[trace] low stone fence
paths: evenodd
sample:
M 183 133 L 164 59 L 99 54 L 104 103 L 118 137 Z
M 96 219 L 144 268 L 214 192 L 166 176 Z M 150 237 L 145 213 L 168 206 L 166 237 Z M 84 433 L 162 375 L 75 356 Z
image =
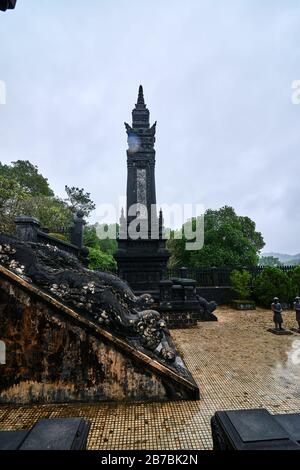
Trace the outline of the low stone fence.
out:
M 73 225 L 63 231 L 70 234 L 70 242 L 59 239 L 54 236 L 49 234 L 49 228 L 42 228 L 40 223 L 36 218 L 25 216 L 20 216 L 15 218 L 16 230 L 16 236 L 20 241 L 27 242 L 41 243 L 44 244 L 54 246 L 62 250 L 72 254 L 79 258 L 85 265 L 87 265 L 88 249 L 83 244 L 83 232 L 85 223 L 81 213 L 77 213 L 74 219 Z M 59 228 L 57 231 L 61 231 Z
M 229 267 L 209 267 L 205 268 L 174 268 L 168 270 L 168 278 L 177 277 L 182 277 L 182 269 L 185 273 L 184 276 L 193 279 L 197 280 L 197 285 L 202 288 L 205 287 L 231 287 L 230 275 L 235 268 Z M 261 273 L 265 268 L 265 266 L 251 266 L 242 268 L 249 272 L 251 276 L 250 285 L 251 289 L 253 286 L 253 281 L 257 275 Z M 292 272 L 295 266 L 282 266 L 278 268 L 285 272 Z

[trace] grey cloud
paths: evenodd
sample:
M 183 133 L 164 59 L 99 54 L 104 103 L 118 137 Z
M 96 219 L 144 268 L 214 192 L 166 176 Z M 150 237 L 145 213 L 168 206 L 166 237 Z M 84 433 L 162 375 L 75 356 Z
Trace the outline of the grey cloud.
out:
M 130 120 L 130 114 L 136 100 L 138 85 L 142 82 L 152 121 L 157 120 L 157 199 L 163 203 L 192 202 L 215 208 L 228 204 L 233 205 L 238 212 L 254 219 L 265 238 L 267 251 L 300 252 L 298 237 L 300 222 L 296 217 L 299 197 L 298 183 L 300 134 L 299 130 L 300 106 L 291 105 L 291 82 L 299 78 L 300 5 L 293 1 L 185 1 L 173 0 L 142 2 L 136 0 L 90 1 L 88 9 L 81 1 L 63 2 L 56 0 L 20 0 L 15 10 L 0 17 L 0 80 L 5 80 L 7 87 L 7 104 L 0 107 L 0 160 L 7 162 L 20 158 L 29 159 L 38 165 L 58 194 L 63 195 L 64 184 L 82 186 L 91 192 L 96 203 L 116 202 L 126 188 L 126 135 L 122 122 Z

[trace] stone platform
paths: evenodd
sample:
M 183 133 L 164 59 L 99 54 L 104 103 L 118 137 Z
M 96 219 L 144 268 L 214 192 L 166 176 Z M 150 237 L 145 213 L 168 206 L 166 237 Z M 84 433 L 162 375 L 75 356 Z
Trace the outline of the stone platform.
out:
M 296 364 L 299 354 L 298 335 L 286 336 L 277 336 L 269 334 L 265 328 L 272 327 L 272 312 L 261 309 L 248 312 L 240 312 L 232 309 L 218 308 L 216 312 L 219 321 L 202 323 L 191 329 L 173 330 L 172 336 L 202 392 L 200 401 L 130 404 L 120 403 L 18 406 L 0 405 L 0 428 L 9 430 L 29 428 L 38 420 L 44 417 L 54 418 L 59 417 L 79 416 L 91 420 L 91 429 L 88 442 L 88 448 L 93 449 L 212 449 L 210 419 L 217 410 L 226 410 L 252 408 L 265 408 L 272 414 L 296 413 L 300 411 L 300 364 Z M 291 328 L 295 326 L 294 312 L 284 312 L 284 327 Z
M 293 334 L 291 330 L 285 329 L 280 330 L 273 328 L 268 328 L 267 331 L 272 333 L 276 335 L 291 335 Z
M 300 334 L 300 329 L 295 328 L 291 328 L 291 330 L 292 332 Z

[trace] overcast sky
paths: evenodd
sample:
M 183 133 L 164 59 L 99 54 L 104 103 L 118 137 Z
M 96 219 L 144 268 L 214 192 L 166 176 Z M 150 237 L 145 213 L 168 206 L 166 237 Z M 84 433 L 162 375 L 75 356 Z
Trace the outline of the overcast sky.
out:
M 143 84 L 146 103 L 150 110 L 151 122 L 157 120 L 156 159 L 157 200 L 161 203 L 203 203 L 206 208 L 218 208 L 224 205 L 232 205 L 238 214 L 252 217 L 267 242 L 264 251 L 300 252 L 299 183 L 300 161 L 300 105 L 291 104 L 291 83 L 300 78 L 300 2 L 293 0 L 218 0 L 71 0 L 18 0 L 15 10 L 0 13 L 0 79 L 6 82 L 6 105 L 0 105 L 0 161 L 8 163 L 17 159 L 28 159 L 39 167 L 56 193 L 63 197 L 65 184 L 83 187 L 90 192 L 95 203 L 116 203 L 126 189 L 126 134 L 123 121 L 130 122 L 132 109 L 136 101 L 139 83 Z

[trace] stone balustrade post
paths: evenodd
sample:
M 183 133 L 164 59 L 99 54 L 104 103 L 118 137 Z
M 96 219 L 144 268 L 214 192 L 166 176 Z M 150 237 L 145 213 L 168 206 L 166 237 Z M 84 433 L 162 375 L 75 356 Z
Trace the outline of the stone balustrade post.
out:
M 188 268 L 186 267 L 181 267 L 180 270 L 180 276 L 182 279 L 187 278 L 188 278 Z
M 36 219 L 32 217 L 24 216 L 19 216 L 15 218 L 16 231 L 15 232 L 16 236 L 20 241 L 25 242 L 35 242 L 35 244 L 38 240 L 38 231 L 40 227 L 40 222 Z
M 84 214 L 80 211 L 78 211 L 75 216 L 74 219 L 74 224 L 72 228 L 71 229 L 71 243 L 79 248 L 83 248 L 83 236 L 84 226 L 86 223 L 83 218 Z

